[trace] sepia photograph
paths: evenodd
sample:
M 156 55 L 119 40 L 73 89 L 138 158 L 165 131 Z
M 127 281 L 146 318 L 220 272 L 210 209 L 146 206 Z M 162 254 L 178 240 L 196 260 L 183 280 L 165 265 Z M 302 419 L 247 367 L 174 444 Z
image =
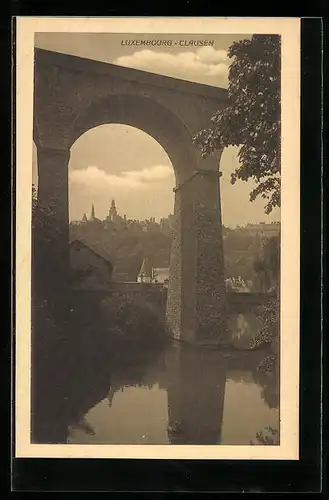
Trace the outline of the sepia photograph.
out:
M 17 228 L 22 228 L 22 237 L 17 239 L 17 253 L 21 252 L 20 241 L 27 245 L 21 259 L 25 266 L 17 292 L 27 312 L 17 350 L 16 426 L 22 423 L 20 456 L 120 456 L 120 446 L 129 457 L 136 446 L 144 457 L 172 457 L 170 450 L 198 449 L 203 456 L 230 457 L 242 450 L 241 458 L 298 458 L 298 275 L 298 200 L 299 98 L 292 93 L 299 88 L 298 53 L 285 56 L 291 25 L 297 31 L 291 47 L 298 49 L 298 20 L 273 20 L 267 32 L 260 19 L 222 20 L 224 28 L 216 30 L 210 20 L 196 30 L 182 20 L 160 20 L 128 30 L 130 21 L 116 20 L 105 30 L 106 18 L 95 30 L 88 21 L 32 18 L 18 22 L 17 92 L 25 87 L 28 116 L 17 102 L 18 123 L 17 132 Z M 30 57 L 23 53 L 32 41 Z M 30 154 L 23 155 L 23 142 Z

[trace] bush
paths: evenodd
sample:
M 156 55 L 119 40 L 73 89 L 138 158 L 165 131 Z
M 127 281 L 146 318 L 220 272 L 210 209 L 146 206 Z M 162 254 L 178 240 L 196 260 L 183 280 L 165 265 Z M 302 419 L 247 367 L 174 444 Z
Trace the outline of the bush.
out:
M 160 317 L 156 308 L 151 304 L 139 298 L 131 298 L 118 295 L 106 298 L 101 302 L 100 309 L 106 332 L 110 335 L 113 340 L 128 342 L 135 347 L 140 347 L 141 349 L 162 347 L 168 337 L 164 322 Z
M 256 438 L 259 445 L 279 445 L 280 443 L 279 433 L 277 429 L 275 429 L 270 426 L 266 427 L 265 427 L 264 431 L 257 432 L 256 434 Z M 251 441 L 250 444 L 252 445 L 256 444 Z
M 268 356 L 261 361 L 258 367 L 259 371 L 274 371 L 278 358 L 278 350 L 280 327 L 280 305 L 278 297 L 271 299 L 267 305 L 260 308 L 258 316 L 263 325 L 251 341 L 249 345 L 251 349 L 262 347 L 269 347 L 271 351 L 271 355 Z

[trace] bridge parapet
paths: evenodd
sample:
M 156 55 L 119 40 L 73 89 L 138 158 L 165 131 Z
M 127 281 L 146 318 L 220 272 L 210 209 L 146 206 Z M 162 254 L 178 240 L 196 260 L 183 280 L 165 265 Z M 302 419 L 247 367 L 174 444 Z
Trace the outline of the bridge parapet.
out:
M 164 311 L 166 306 L 167 294 L 167 289 L 162 284 L 154 283 L 120 282 L 113 282 L 112 284 L 101 289 L 86 289 L 78 288 L 70 290 L 76 298 L 81 298 L 84 302 L 89 299 L 99 302 L 106 298 L 115 297 L 125 299 L 131 299 L 136 298 L 155 305 Z M 230 311 L 237 312 L 248 310 L 259 306 L 266 305 L 270 300 L 275 298 L 275 293 L 234 292 L 226 292 L 227 296 L 227 301 Z
M 271 292 L 269 293 L 265 293 L 243 292 L 227 292 L 227 299 L 229 304 L 234 305 L 244 305 L 257 306 L 266 305 L 270 300 L 275 298 L 276 294 Z

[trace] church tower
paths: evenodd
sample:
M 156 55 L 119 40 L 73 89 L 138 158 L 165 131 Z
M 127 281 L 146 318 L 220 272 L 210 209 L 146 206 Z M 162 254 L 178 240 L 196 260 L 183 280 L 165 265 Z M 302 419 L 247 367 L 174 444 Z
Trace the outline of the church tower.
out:
M 94 204 L 92 204 L 91 217 L 92 221 L 93 220 L 97 217 L 95 217 L 95 213 Z
M 109 217 L 112 222 L 115 218 L 117 214 L 117 210 L 115 205 L 115 201 L 116 200 L 112 199 L 111 204 L 109 211 Z

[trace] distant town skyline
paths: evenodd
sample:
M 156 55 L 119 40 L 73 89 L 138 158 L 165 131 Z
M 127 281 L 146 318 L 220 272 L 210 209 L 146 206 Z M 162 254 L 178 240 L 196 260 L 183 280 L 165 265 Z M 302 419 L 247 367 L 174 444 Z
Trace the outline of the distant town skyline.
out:
M 125 219 L 128 221 L 134 221 L 142 223 L 148 221 L 151 223 L 159 223 L 164 220 L 168 220 L 169 218 L 173 216 L 173 212 L 166 214 L 168 215 L 160 218 L 153 217 L 151 214 L 149 217 L 142 219 L 136 219 L 127 216 L 126 212 L 119 210 L 116 204 L 115 198 L 112 198 L 111 202 L 109 205 L 109 213 L 114 202 L 118 215 L 120 219 Z M 92 221 L 93 219 L 97 219 L 101 221 L 107 221 L 109 214 L 107 213 L 104 217 L 100 216 L 97 212 L 95 203 L 92 203 L 89 209 L 85 210 L 81 218 L 69 220 L 73 223 L 79 223 L 85 221 Z M 271 225 L 280 224 L 280 220 L 268 220 L 264 217 L 261 221 L 253 222 L 249 221 L 240 227 L 248 227 L 255 228 L 258 226 L 266 225 Z
M 173 167 L 165 151 L 157 142 L 143 131 L 126 125 L 108 124 L 91 129 L 77 139 L 71 149 L 71 156 L 69 164 L 69 220 L 81 220 L 83 214 L 94 202 L 96 213 L 101 218 L 105 218 L 112 198 L 116 199 L 117 206 L 121 214 L 126 214 L 127 218 L 143 220 L 153 217 L 159 220 L 173 213 L 175 178 Z M 162 39 L 169 40 L 174 38 L 179 42 L 170 46 L 157 46 L 143 47 L 136 45 L 121 44 L 122 40 L 141 39 L 146 35 L 121 35 L 101 33 L 36 33 L 35 40 L 36 47 L 143 70 L 218 87 L 227 87 L 230 60 L 227 56 L 227 50 L 233 41 L 249 37 L 251 35 L 207 35 L 206 39 L 212 39 L 213 45 L 200 47 L 180 45 L 179 41 L 186 39 L 187 35 L 162 35 Z M 246 182 L 238 181 L 233 187 L 230 183 L 230 175 L 238 165 L 238 148 L 225 148 L 220 162 L 221 178 L 221 199 L 223 224 L 229 227 L 244 225 L 249 222 L 272 221 L 280 219 L 280 209 L 275 209 L 269 216 L 264 213 L 265 200 L 259 199 L 249 202 L 249 194 L 255 184 L 250 181 Z M 37 183 L 37 168 L 36 147 L 33 149 L 33 182 Z M 188 35 L 190 40 L 203 40 L 201 35 Z M 147 35 L 148 39 L 156 39 L 159 35 Z
M 69 164 L 69 221 L 81 220 L 83 213 L 91 209 L 94 202 L 97 217 L 104 219 L 107 215 L 111 200 L 115 198 L 119 212 L 131 219 L 144 220 L 154 216 L 158 221 L 174 211 L 174 197 L 175 177 L 173 168 L 167 155 L 159 144 L 144 132 L 125 125 L 103 125 L 89 131 L 78 139 L 71 149 L 71 158 Z M 220 182 L 222 215 L 223 224 L 229 227 L 242 226 L 250 222 L 273 221 L 280 220 L 280 209 L 275 209 L 269 216 L 264 213 L 264 200 L 260 199 L 250 202 L 249 193 L 254 185 L 251 181 L 247 182 L 237 181 L 233 187 L 230 182 L 230 174 L 238 164 L 236 148 L 231 147 L 224 150 L 220 164 L 222 175 Z M 37 185 L 37 153 L 34 145 L 33 154 L 33 182 Z M 125 147 L 128 141 L 129 148 Z

